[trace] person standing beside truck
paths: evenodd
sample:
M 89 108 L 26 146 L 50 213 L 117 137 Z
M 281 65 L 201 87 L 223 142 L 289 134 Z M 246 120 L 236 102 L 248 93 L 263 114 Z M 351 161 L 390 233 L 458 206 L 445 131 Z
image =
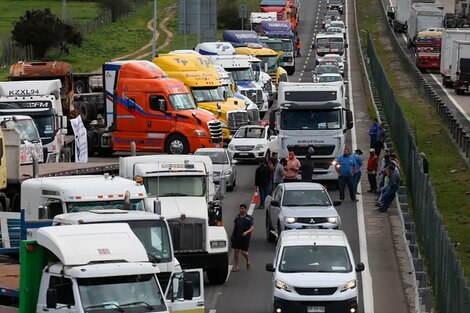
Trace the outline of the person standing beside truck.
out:
M 305 182 L 311 182 L 312 180 L 313 175 L 314 171 L 314 164 L 312 159 L 311 156 L 314 152 L 314 148 L 310 147 L 305 157 L 307 158 L 300 163 L 302 164 L 300 169 L 301 171 L 301 180 Z
M 301 165 L 300 161 L 297 159 L 293 151 L 289 151 L 288 158 L 286 168 L 285 166 L 286 172 L 284 178 L 284 182 L 291 182 L 298 181 L 299 177 L 299 172 Z
M 251 233 L 254 229 L 254 218 L 250 215 L 247 214 L 247 208 L 246 204 L 240 204 L 239 213 L 236 217 L 234 221 L 234 226 L 231 238 L 232 246 L 234 250 L 234 259 L 233 272 L 237 272 L 240 271 L 239 263 L 240 251 L 242 255 L 246 261 L 246 267 L 249 271 L 251 267 L 250 257 L 248 251 L 251 237 Z
M 259 162 L 259 166 L 256 170 L 255 175 L 255 185 L 257 188 L 259 192 L 260 197 L 260 201 L 259 208 L 262 209 L 264 208 L 264 202 L 269 190 L 270 173 L 269 169 L 266 165 L 266 161 L 262 158 Z

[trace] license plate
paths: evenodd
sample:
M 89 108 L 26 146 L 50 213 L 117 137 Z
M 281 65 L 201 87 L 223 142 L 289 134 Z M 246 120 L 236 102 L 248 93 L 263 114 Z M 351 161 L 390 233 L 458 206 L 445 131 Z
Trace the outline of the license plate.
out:
M 306 226 L 306 229 L 317 229 L 320 227 L 318 226 Z
M 307 312 L 310 313 L 319 313 L 317 312 L 324 313 L 325 311 L 325 307 L 321 306 L 308 306 L 307 308 Z
M 239 155 L 242 156 L 248 156 L 248 153 L 246 152 L 240 152 Z

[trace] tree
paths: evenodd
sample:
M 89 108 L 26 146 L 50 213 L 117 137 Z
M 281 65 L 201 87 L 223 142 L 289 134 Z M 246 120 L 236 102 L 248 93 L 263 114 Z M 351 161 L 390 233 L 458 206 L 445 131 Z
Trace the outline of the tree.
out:
M 226 29 L 241 29 L 241 20 L 239 17 L 239 6 L 236 1 L 230 0 L 224 0 L 217 3 L 217 11 L 218 27 Z
M 133 10 L 134 8 L 134 1 L 132 0 L 97 0 L 98 4 L 103 8 L 108 9 L 111 11 L 112 16 L 112 20 L 114 23 L 117 19 Z
M 39 59 L 44 57 L 48 49 L 55 47 L 59 47 L 61 51 L 68 53 L 68 44 L 80 46 L 82 41 L 82 37 L 80 33 L 75 30 L 74 27 L 61 21 L 59 18 L 51 13 L 50 9 L 46 9 L 42 10 L 28 10 L 24 16 L 20 17 L 19 21 L 14 22 L 14 28 L 12 31 L 12 38 L 18 46 L 26 47 L 27 46 L 32 46 L 34 57 Z

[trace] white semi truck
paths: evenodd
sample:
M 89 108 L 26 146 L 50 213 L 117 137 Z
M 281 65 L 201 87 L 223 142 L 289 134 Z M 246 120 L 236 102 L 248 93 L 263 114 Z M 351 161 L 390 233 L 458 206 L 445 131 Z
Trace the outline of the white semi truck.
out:
M 442 6 L 431 5 L 427 3 L 413 3 L 411 7 L 410 17 L 408 21 L 407 26 L 408 47 L 412 47 L 414 43 L 419 32 L 427 29 L 431 30 L 440 30 L 442 26 L 445 14 Z
M 215 201 L 216 192 L 213 182 L 212 162 L 208 156 L 182 155 L 150 155 L 148 156 L 137 156 L 121 158 L 119 164 L 120 176 L 132 179 L 142 179 L 147 192 L 147 198 L 148 207 L 156 207 L 155 212 L 163 216 L 169 224 L 175 255 L 183 269 L 190 268 L 202 268 L 206 271 L 210 284 L 221 284 L 225 282 L 228 274 L 228 235 L 223 225 L 221 204 Z
M 344 89 L 340 84 L 307 83 L 281 82 L 278 89 L 278 106 L 269 117 L 270 128 L 274 129 L 277 122 L 280 146 L 279 157 L 287 157 L 289 151 L 293 151 L 298 159 L 304 159 L 310 148 L 315 149 L 312 158 L 315 166 L 312 180 L 337 180 L 338 176 L 334 164 L 335 158 L 342 154 L 345 146 L 345 132 L 353 127 L 352 113 L 347 107 Z
M 454 40 L 453 44 L 451 60 L 451 80 L 454 86 L 454 89 L 457 94 L 461 95 L 466 92 L 470 92 L 470 40 Z
M 57 79 L 55 80 L 33 81 L 20 81 L 0 82 L 0 115 L 29 115 L 35 122 L 41 138 L 42 143 L 47 150 L 47 155 L 44 156 L 46 162 L 57 162 L 60 160 L 70 160 L 72 150 L 67 147 L 71 144 L 67 135 L 67 117 L 63 115 L 61 99 L 61 81 Z
M 455 57 L 456 59 L 457 53 L 453 49 L 457 47 L 453 42 L 457 40 L 468 41 L 470 40 L 470 29 L 444 29 L 442 33 L 441 54 L 441 60 L 440 71 L 442 78 L 442 83 L 445 87 L 450 88 L 454 87 L 454 81 L 452 77 L 452 68 Z M 455 73 L 454 78 L 455 80 Z

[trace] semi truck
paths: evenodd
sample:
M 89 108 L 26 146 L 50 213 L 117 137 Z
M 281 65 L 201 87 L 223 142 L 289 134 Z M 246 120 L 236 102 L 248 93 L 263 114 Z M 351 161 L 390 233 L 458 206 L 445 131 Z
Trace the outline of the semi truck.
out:
M 462 95 L 466 92 L 470 92 L 470 40 L 454 40 L 453 44 L 451 62 L 451 80 L 453 83 L 455 92 L 460 95 Z
M 231 43 L 234 47 L 244 47 L 248 45 L 249 43 L 253 43 L 260 44 L 260 43 L 258 35 L 255 31 L 247 30 L 225 30 L 223 33 L 223 41 Z
M 418 33 L 414 40 L 414 52 L 416 63 L 417 68 L 421 70 L 436 70 L 440 68 L 441 60 L 442 29 L 428 29 L 418 32 Z
M 389 14 L 390 22 L 395 32 L 401 32 L 403 33 L 407 31 L 407 29 L 410 17 L 411 10 L 413 3 L 421 3 L 432 4 L 436 2 L 435 0 L 397 0 L 396 7 L 392 7 L 388 8 L 388 12 L 393 12 L 393 14 Z
M 246 110 L 244 101 L 230 97 L 224 91 L 216 70 L 208 59 L 204 56 L 191 53 L 170 53 L 159 55 L 152 61 L 168 75 L 173 78 L 180 80 L 190 92 L 198 108 L 200 108 L 211 112 L 217 116 L 222 125 L 222 134 L 224 141 L 228 142 L 233 134 L 243 125 L 248 124 L 248 114 Z
M 269 38 L 276 38 L 282 40 L 283 43 L 282 48 L 282 59 L 280 65 L 286 70 L 288 75 L 293 75 L 295 71 L 294 44 L 294 35 L 292 25 L 290 21 L 261 21 L 260 34 L 262 36 L 266 36 Z
M 454 82 L 451 75 L 452 69 L 453 56 L 456 56 L 456 54 L 453 50 L 454 46 L 453 42 L 456 40 L 462 40 L 466 41 L 470 40 L 470 29 L 444 29 L 442 35 L 441 52 L 441 56 L 440 71 L 442 78 L 442 83 L 446 88 L 450 88 L 454 87 Z
M 159 270 L 155 263 L 149 261 L 146 250 L 138 238 L 126 223 L 108 224 L 77 225 L 42 227 L 37 230 L 35 240 L 26 240 L 21 242 L 20 264 L 8 269 L 8 273 L 20 278 L 18 291 L 19 299 L 18 313 L 34 313 L 38 311 L 59 312 L 67 311 L 81 313 L 89 312 L 93 310 L 116 310 L 120 311 L 131 310 L 139 311 L 144 307 L 147 312 L 181 312 L 191 308 L 197 312 L 204 312 L 204 304 L 202 271 L 193 269 L 171 275 L 167 294 L 162 290 L 157 277 Z M 0 284 L 9 283 L 18 287 L 18 279 L 8 279 L 8 275 L 1 275 Z
M 283 20 L 290 19 L 291 7 L 287 4 L 287 0 L 262 0 L 260 3 L 260 11 L 263 12 L 272 12 L 276 13 L 277 19 L 278 21 Z
M 274 12 L 251 12 L 250 15 L 250 27 L 252 31 L 254 31 L 259 34 L 260 32 L 261 22 L 264 21 L 276 21 L 277 19 L 277 14 Z
M 155 201 L 160 204 L 154 206 L 161 208 L 156 212 L 166 218 L 170 228 L 175 254 L 183 269 L 190 268 L 203 268 L 211 284 L 221 284 L 226 281 L 228 273 L 228 236 L 223 224 L 221 202 L 217 201 L 217 197 L 213 179 L 212 161 L 208 156 L 190 155 L 151 155 L 120 158 L 119 163 L 120 176 L 132 179 L 142 179 L 147 192 L 149 207 L 153 205 Z
M 63 112 L 63 107 L 61 97 L 62 84 L 60 80 L 56 79 L 55 80 L 25 81 L 18 81 L 0 82 L 0 115 L 26 115 L 31 117 L 34 121 L 39 132 L 43 146 L 46 148 L 44 152 L 44 161 L 49 162 L 57 162 L 61 160 L 70 162 L 72 153 L 73 136 L 67 136 L 67 117 Z
M 345 132 L 353 127 L 352 112 L 347 108 L 345 96 L 343 92 L 344 88 L 338 84 L 306 83 L 283 83 L 278 87 L 278 107 L 271 113 L 269 121 L 270 128 L 274 130 L 277 124 L 280 141 L 279 157 L 287 157 L 289 151 L 293 151 L 298 159 L 304 159 L 310 148 L 314 150 L 312 157 L 315 167 L 312 179 L 323 181 L 336 181 L 338 177 L 335 167 L 334 160 L 343 153 L 345 145 Z
M 407 25 L 407 31 L 408 48 L 415 47 L 416 37 L 420 31 L 429 30 L 441 30 L 442 25 L 444 17 L 443 7 L 434 5 L 430 5 L 425 3 L 412 3 L 410 15 Z

